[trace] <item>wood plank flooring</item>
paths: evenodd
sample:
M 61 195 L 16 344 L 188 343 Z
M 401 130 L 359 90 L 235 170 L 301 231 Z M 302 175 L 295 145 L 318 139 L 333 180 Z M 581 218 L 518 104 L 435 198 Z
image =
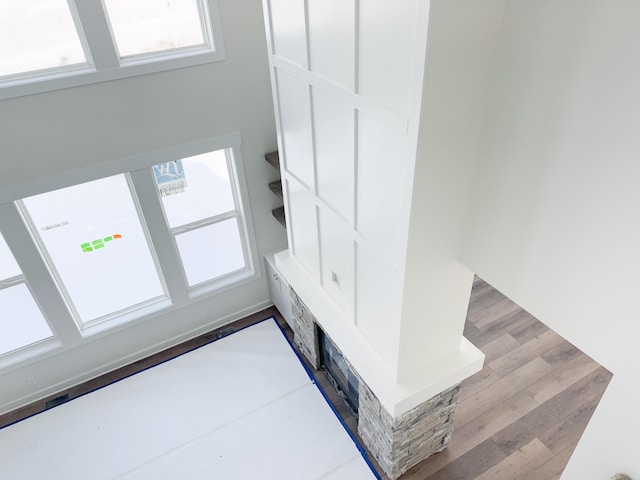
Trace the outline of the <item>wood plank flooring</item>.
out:
M 554 480 L 559 478 L 612 376 L 609 372 L 525 311 L 480 279 L 475 279 L 465 329 L 465 336 L 486 354 L 485 368 L 463 383 L 460 403 L 454 419 L 455 430 L 449 447 L 409 470 L 400 480 Z M 0 416 L 0 427 L 43 410 L 45 401 L 65 393 L 73 398 L 202 345 L 224 333 L 230 327 L 224 327 L 183 344 L 11 413 Z M 357 438 L 357 423 L 346 404 L 332 388 L 324 373 L 316 372 L 316 378 L 347 426 Z M 270 308 L 234 323 L 232 328 L 239 329 L 274 314 L 291 339 L 293 334 L 275 308 Z M 377 468 L 383 480 L 389 479 Z
M 454 418 L 455 430 L 449 447 L 408 471 L 400 480 L 554 480 L 559 478 L 612 376 L 608 371 L 482 280 L 477 278 L 474 282 L 464 335 L 486 354 L 484 369 L 463 383 L 460 403 Z

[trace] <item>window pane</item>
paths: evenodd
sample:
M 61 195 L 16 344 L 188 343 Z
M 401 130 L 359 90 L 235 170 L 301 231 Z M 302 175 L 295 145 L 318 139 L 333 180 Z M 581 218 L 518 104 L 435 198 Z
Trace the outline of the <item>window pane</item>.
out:
M 6 243 L 1 233 L 0 235 L 0 281 L 19 275 L 22 273 Z
M 237 222 L 235 218 L 204 227 L 176 236 L 176 240 L 189 285 L 193 286 L 241 269 L 245 267 L 243 251 Z
M 0 325 L 0 355 L 31 344 L 52 336 L 52 332 L 24 282 L 15 286 L 0 290 Z
M 49 68 L 84 63 L 86 59 L 66 0 L 1 0 L 0 5 L 0 76 L 34 71 Z
M 229 172 L 227 166 L 225 150 L 212 152 L 187 158 L 181 161 L 184 173 L 184 189 L 172 190 L 163 189 L 162 174 L 176 168 L 178 164 L 174 162 L 154 166 L 154 172 L 158 181 L 161 192 L 176 193 L 162 196 L 163 205 L 170 227 L 173 228 L 215 216 L 222 213 L 235 210 L 234 200 L 231 185 Z
M 24 202 L 38 232 L 82 321 L 86 322 L 159 297 L 164 295 L 160 280 L 133 202 L 125 177 L 119 175 L 27 198 Z
M 205 44 L 200 18 L 197 0 L 105 0 L 104 3 L 121 57 L 169 50 L 184 47 L 201 45 Z

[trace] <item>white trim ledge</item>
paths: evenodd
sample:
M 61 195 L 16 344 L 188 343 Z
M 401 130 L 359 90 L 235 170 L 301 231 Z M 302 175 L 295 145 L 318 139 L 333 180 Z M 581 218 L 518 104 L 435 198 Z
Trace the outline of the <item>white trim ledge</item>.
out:
M 458 351 L 432 363 L 419 372 L 400 382 L 395 380 L 389 367 L 391 359 L 385 359 L 360 332 L 354 323 L 326 293 L 316 283 L 305 269 L 288 251 L 288 249 L 275 254 L 276 267 L 310 310 L 322 328 L 328 334 L 376 396 L 387 411 L 395 418 L 457 384 L 482 369 L 484 360 L 484 354 L 463 337 Z

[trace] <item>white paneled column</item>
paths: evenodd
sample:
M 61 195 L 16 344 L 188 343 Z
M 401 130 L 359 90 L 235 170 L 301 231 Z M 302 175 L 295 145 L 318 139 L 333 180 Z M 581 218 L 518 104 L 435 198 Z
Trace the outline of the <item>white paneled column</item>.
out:
M 309 189 L 313 190 L 315 186 L 313 152 L 313 136 L 311 108 L 311 99 L 309 86 L 304 82 L 285 72 L 278 70 L 275 75 L 277 88 L 279 122 L 281 131 L 286 132 L 286 136 L 281 136 L 280 147 L 280 158 L 286 172 L 293 175 Z
M 356 78 L 356 32 L 354 28 L 357 13 L 355 0 L 308 0 L 308 17 L 310 64 L 311 71 L 335 82 L 350 90 L 355 90 Z
M 461 266 L 456 255 L 469 205 L 472 178 L 488 87 L 494 37 L 499 30 L 500 10 L 474 7 L 471 0 L 401 0 L 390 2 L 375 0 L 264 0 L 275 101 L 285 191 L 290 251 L 276 256 L 278 267 L 321 324 L 392 415 L 398 415 L 452 386 L 481 368 L 483 355 L 462 337 L 473 274 Z
M 270 15 L 265 15 L 265 20 L 272 24 L 267 26 L 267 33 L 271 32 L 270 45 L 272 54 L 280 56 L 298 64 L 306 68 L 308 63 L 305 2 L 298 0 L 269 0 L 265 5 L 265 9 L 268 9 Z
M 352 227 L 354 212 L 354 108 L 335 98 L 331 94 L 317 87 L 312 89 L 313 122 L 316 168 L 317 197 L 337 213 L 346 222 Z
M 332 298 L 342 309 L 348 317 L 352 317 L 354 313 L 354 244 L 349 226 L 337 215 L 329 209 L 320 209 L 318 214 L 319 240 L 321 247 L 321 264 L 322 286 Z
M 459 262 L 460 251 L 471 206 L 478 158 L 482 147 L 481 141 L 494 71 L 505 0 L 478 3 L 467 0 L 431 1 L 421 101 L 419 108 L 416 141 L 410 143 L 410 155 L 415 157 L 411 194 L 403 285 L 402 325 L 399 340 L 397 372 L 399 379 L 406 379 L 427 369 L 432 363 L 455 355 L 470 346 L 462 336 L 473 274 Z
M 285 178 L 284 192 L 286 201 L 288 232 L 291 251 L 299 262 L 316 281 L 320 282 L 320 275 L 317 222 L 317 214 L 313 194 L 304 186 L 293 177 Z
M 421 66 L 414 63 L 414 52 L 422 50 L 425 46 L 416 44 L 419 29 L 426 30 L 428 18 L 419 16 L 418 5 L 425 0 L 400 0 L 392 1 L 370 0 L 359 0 L 359 9 L 358 20 L 359 26 L 358 49 L 358 93 L 373 100 L 387 108 L 400 114 L 407 115 L 416 92 L 412 91 L 412 75 L 415 68 Z

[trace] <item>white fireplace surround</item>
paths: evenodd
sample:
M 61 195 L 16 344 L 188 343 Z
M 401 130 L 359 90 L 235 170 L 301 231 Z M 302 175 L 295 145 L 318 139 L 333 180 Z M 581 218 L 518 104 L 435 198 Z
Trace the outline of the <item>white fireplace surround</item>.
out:
M 459 351 L 438 361 L 404 381 L 395 382 L 388 366 L 372 346 L 327 294 L 315 286 L 313 281 L 296 262 L 294 258 L 286 250 L 275 254 L 275 264 L 278 270 L 312 312 L 321 328 L 325 331 L 379 400 L 381 404 L 392 417 L 396 418 L 444 391 L 453 387 L 482 368 L 484 355 L 466 339 L 462 337 Z

